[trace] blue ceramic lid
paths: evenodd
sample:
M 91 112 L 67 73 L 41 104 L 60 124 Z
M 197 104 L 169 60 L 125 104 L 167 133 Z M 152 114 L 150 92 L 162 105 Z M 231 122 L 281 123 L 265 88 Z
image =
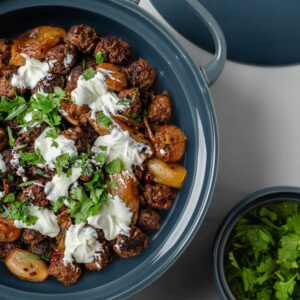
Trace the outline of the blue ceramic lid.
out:
M 206 7 L 215 18 L 223 30 L 226 38 L 228 49 L 228 58 L 235 61 L 252 64 L 265 65 L 279 65 L 294 64 L 300 62 L 300 20 L 299 16 L 300 6 L 300 0 L 289 0 L 289 1 L 277 0 L 198 0 Z M 151 0 L 152 3 L 161 14 L 173 27 L 187 38 L 197 45 L 211 52 L 215 51 L 214 50 L 213 42 L 208 32 L 190 8 L 184 2 L 184 0 Z

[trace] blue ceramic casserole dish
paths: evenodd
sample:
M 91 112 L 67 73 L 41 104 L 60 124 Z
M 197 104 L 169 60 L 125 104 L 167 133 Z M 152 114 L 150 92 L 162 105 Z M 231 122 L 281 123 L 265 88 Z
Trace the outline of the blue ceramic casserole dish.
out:
M 158 72 L 157 86 L 161 90 L 168 90 L 173 101 L 174 113 L 174 120 L 183 130 L 188 138 L 187 147 L 184 164 L 189 172 L 184 186 L 178 195 L 174 207 L 163 218 L 161 229 L 151 237 L 150 246 L 140 256 L 127 260 L 116 259 L 110 267 L 100 272 L 86 272 L 74 286 L 65 287 L 52 278 L 38 284 L 20 280 L 13 277 L 5 267 L 1 264 L 0 298 L 12 300 L 21 299 L 74 299 L 124 299 L 148 285 L 169 268 L 188 245 L 199 227 L 205 215 L 214 187 L 218 156 L 218 147 L 217 128 L 214 110 L 208 87 L 218 76 L 225 62 L 226 54 L 226 46 L 222 32 L 214 20 L 196 0 L 187 0 L 186 6 L 196 5 L 197 14 L 204 22 L 211 32 L 216 44 L 216 54 L 212 62 L 200 69 L 188 54 L 162 25 L 135 4 L 122 0 L 25 0 L 0 1 L 0 37 L 12 37 L 35 26 L 53 24 L 69 27 L 74 24 L 85 23 L 92 26 L 99 32 L 104 34 L 108 33 L 123 37 L 132 46 L 134 53 L 148 59 Z

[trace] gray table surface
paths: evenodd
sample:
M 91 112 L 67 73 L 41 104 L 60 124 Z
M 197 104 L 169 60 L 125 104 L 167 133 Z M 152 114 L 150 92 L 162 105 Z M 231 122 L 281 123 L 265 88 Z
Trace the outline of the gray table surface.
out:
M 241 199 L 248 194 L 265 187 L 277 185 L 300 185 L 300 136 L 299 132 L 300 124 L 300 66 L 293 66 L 277 68 L 265 68 L 239 64 L 228 61 L 220 78 L 211 88 L 211 93 L 217 116 L 220 139 L 220 161 L 217 182 L 213 198 L 207 215 L 195 238 L 186 251 L 173 266 L 153 284 L 131 298 L 131 300 L 175 299 L 194 300 L 198 299 L 209 300 L 219 299 L 212 284 L 211 257 L 213 240 L 218 226 L 229 210 Z M 190 52 L 199 64 L 203 65 L 210 60 L 211 56 L 187 41 L 177 33 L 170 29 Z M 159 19 L 167 26 L 148 0 L 142 0 L 140 5 Z

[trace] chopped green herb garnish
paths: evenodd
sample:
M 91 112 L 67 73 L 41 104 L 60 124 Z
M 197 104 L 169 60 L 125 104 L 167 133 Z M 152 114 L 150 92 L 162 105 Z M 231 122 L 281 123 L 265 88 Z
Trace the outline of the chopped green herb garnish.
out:
M 48 130 L 45 137 L 52 138 L 52 139 L 56 139 L 59 135 L 56 129 L 54 128 L 52 128 Z
M 36 168 L 35 171 L 38 175 L 43 176 L 41 177 L 49 178 L 50 176 L 42 170 L 38 168 Z
M 105 151 L 107 150 L 107 146 L 104 146 L 100 145 L 99 148 L 100 150 Z
M 57 174 L 60 175 L 64 172 L 64 169 L 68 167 L 70 163 L 70 155 L 68 153 L 64 153 L 57 157 L 56 156 L 56 160 L 55 163 L 54 163 Z
M 111 189 L 115 189 L 117 186 L 117 184 L 115 180 L 111 180 L 113 181 L 108 182 L 108 187 Z
M 30 165 L 34 165 L 45 164 L 45 161 L 41 155 L 40 151 L 38 148 L 35 152 L 25 153 L 21 153 L 20 156 L 21 161 Z
M 64 201 L 68 198 L 66 197 L 61 197 L 56 200 L 57 201 L 52 202 L 52 206 L 53 204 L 52 208 L 55 214 L 56 213 L 60 210 L 59 209 L 64 205 Z
M 89 80 L 95 77 L 96 73 L 96 72 L 93 68 L 89 68 L 85 70 L 83 74 L 83 76 L 85 80 Z
M 15 197 L 14 193 L 10 193 L 8 194 L 7 194 L 3 200 L 4 203 L 10 203 L 14 201 L 15 201 Z
M 36 182 L 35 180 L 31 180 L 31 181 L 24 182 L 18 185 L 20 187 L 26 187 L 32 185 Z
M 94 159 L 97 163 L 98 162 L 102 167 L 105 163 L 106 158 L 105 156 L 102 152 L 101 154 L 96 155 Z
M 9 140 L 9 144 L 11 147 L 15 147 L 16 146 L 15 139 L 13 136 L 13 134 L 11 129 L 8 125 L 7 130 Z
M 105 171 L 106 169 L 107 173 L 112 174 L 119 173 L 123 171 L 124 167 L 122 161 L 118 158 L 114 160 L 109 163 L 105 166 Z
M 95 56 L 96 60 L 96 63 L 99 64 L 103 63 L 104 61 L 104 57 L 106 53 L 105 51 L 100 51 L 98 52 L 97 52 Z
M 104 112 L 99 112 L 97 116 L 98 121 L 102 123 L 107 127 L 108 127 L 112 124 L 112 120 L 103 113 Z
M 30 213 L 29 205 L 27 201 L 25 200 L 21 200 L 19 201 L 10 202 L 10 203 L 8 207 L 4 206 L 5 213 L 4 211 L 3 216 L 5 218 L 9 217 L 10 219 L 17 220 L 27 225 L 34 225 L 38 218 L 36 216 L 32 216 Z

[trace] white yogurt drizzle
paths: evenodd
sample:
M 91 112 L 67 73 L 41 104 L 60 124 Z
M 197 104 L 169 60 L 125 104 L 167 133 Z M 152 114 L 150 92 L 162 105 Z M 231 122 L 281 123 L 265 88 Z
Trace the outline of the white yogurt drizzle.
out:
M 5 192 L 4 191 L 0 191 L 0 199 L 4 198 L 5 196 Z
M 64 64 L 65 68 L 67 68 L 72 64 L 74 57 L 73 55 L 69 54 L 68 53 L 64 59 Z
M 58 224 L 56 215 L 50 210 L 49 209 L 31 205 L 29 208 L 31 216 L 37 216 L 37 220 L 35 224 L 31 225 L 27 225 L 21 222 L 22 221 L 15 220 L 14 223 L 17 228 L 25 228 L 32 229 L 38 231 L 42 234 L 48 236 L 52 238 L 56 237 L 59 233 L 60 229 Z
M 103 230 L 105 237 L 108 241 L 114 240 L 121 232 L 127 234 L 129 233 L 132 216 L 132 212 L 130 210 L 121 199 L 117 196 L 112 197 L 110 194 L 108 201 L 104 202 L 102 207 L 100 213 L 94 216 L 88 217 L 88 224 L 92 225 L 95 228 Z
M 134 165 L 138 165 L 142 164 L 146 157 L 142 153 L 143 150 L 150 151 L 149 147 L 142 143 L 138 143 L 130 137 L 129 132 L 116 127 L 112 130 L 110 134 L 98 137 L 95 142 L 93 148 L 94 152 L 103 152 L 106 156 L 107 162 L 110 162 L 118 158 L 120 158 L 124 165 L 125 169 L 129 169 Z M 107 147 L 106 150 L 100 150 L 99 146 L 103 146 Z
M 61 197 L 68 196 L 69 192 L 69 187 L 77 181 L 81 175 L 82 171 L 82 169 L 78 167 L 73 167 L 71 176 L 68 177 L 64 172 L 60 175 L 55 175 L 50 182 L 47 183 L 44 190 L 46 195 L 47 199 L 51 201 L 55 201 L 59 198 Z
M 92 116 L 95 120 L 95 113 L 101 111 L 107 116 L 116 115 L 118 111 L 123 111 L 127 106 L 123 104 L 118 104 L 119 99 L 116 94 L 109 92 L 107 86 L 105 82 L 105 74 L 98 69 L 96 75 L 91 79 L 85 80 L 82 74 L 79 78 L 76 89 L 72 90 L 71 96 L 77 105 L 81 106 L 83 105 L 87 105 L 91 108 Z
M 60 135 L 55 139 L 48 137 L 46 137 L 47 133 L 50 129 L 48 126 L 42 133 L 35 141 L 35 150 L 39 149 L 42 156 L 46 162 L 46 165 L 53 169 L 56 158 L 62 154 L 67 153 L 71 156 L 74 156 L 78 154 L 74 141 L 71 140 L 62 135 Z
M 0 154 L 0 172 L 4 173 L 6 170 L 6 165 L 3 159 L 3 157 L 1 153 Z
M 25 59 L 25 64 L 22 66 L 18 68 L 18 74 L 13 74 L 13 76 L 11 82 L 12 86 L 19 88 L 24 88 L 33 89 L 39 81 L 46 77 L 48 75 L 49 67 L 48 63 L 39 61 L 39 60 L 32 58 L 25 54 L 21 54 Z
M 103 251 L 102 244 L 97 240 L 98 236 L 94 228 L 84 226 L 86 225 L 82 223 L 81 224 L 71 225 L 69 229 L 66 231 L 65 244 L 64 257 L 63 259 L 64 265 L 72 264 L 74 260 L 79 263 L 91 263 L 95 257 L 99 257 L 101 260 L 101 252 Z

